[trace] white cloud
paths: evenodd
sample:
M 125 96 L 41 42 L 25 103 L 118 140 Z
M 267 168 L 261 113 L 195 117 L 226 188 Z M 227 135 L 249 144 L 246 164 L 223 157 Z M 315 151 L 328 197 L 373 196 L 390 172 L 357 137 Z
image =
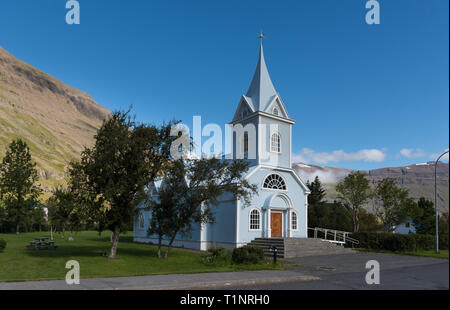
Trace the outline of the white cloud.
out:
M 314 162 L 322 164 L 326 164 L 329 162 L 337 162 L 344 161 L 353 162 L 357 161 L 376 162 L 381 162 L 385 160 L 386 156 L 386 150 L 372 149 L 365 149 L 354 152 L 346 153 L 345 151 L 341 150 L 332 151 L 331 153 L 325 152 L 315 152 L 314 150 L 307 148 L 303 148 L 300 153 L 293 156 L 294 161 L 300 161 L 305 163 Z
M 429 158 L 434 161 L 443 153 L 432 153 L 434 154 L 430 154 Z M 449 153 L 447 153 L 443 156 L 442 156 L 440 160 L 447 161 L 449 161 Z M 444 150 L 447 151 L 448 151 L 448 149 Z
M 404 149 L 400 150 L 400 155 L 410 159 L 419 158 L 427 158 L 434 161 L 443 153 L 432 153 L 426 152 L 420 148 L 414 149 L 402 148 Z M 447 161 L 449 160 L 449 156 L 448 153 L 442 157 L 441 158 L 442 160 Z
M 421 158 L 428 157 L 428 155 L 426 152 L 419 148 L 414 150 L 415 149 L 411 149 L 403 148 L 400 152 L 401 155 L 408 158 Z
M 350 173 L 346 171 L 341 171 L 337 172 L 330 170 L 326 171 L 320 170 L 316 170 L 312 172 L 308 172 L 303 170 L 298 169 L 297 172 L 300 177 L 303 181 L 310 181 L 310 182 L 314 181 L 315 177 L 318 176 L 321 182 L 327 184 L 332 184 L 337 183 L 344 178 Z

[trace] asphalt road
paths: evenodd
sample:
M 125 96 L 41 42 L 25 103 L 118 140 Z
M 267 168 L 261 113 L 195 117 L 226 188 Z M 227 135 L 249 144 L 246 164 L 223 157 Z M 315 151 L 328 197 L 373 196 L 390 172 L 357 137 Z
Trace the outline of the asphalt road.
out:
M 267 290 L 381 290 L 449 290 L 449 260 L 444 260 L 410 256 L 391 255 L 376 253 L 358 253 L 356 254 L 346 254 L 298 258 L 288 260 L 293 263 L 288 269 L 322 278 L 318 281 L 282 283 L 263 285 L 232 287 L 226 289 Z M 368 285 L 365 280 L 366 274 L 369 270 L 365 268 L 368 260 L 377 260 L 380 265 L 380 284 Z

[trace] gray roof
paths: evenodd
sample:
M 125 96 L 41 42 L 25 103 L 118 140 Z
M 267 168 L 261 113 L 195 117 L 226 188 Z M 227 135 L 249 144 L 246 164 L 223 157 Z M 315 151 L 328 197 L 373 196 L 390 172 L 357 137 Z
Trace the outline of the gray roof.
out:
M 267 69 L 264 57 L 263 48 L 261 43 L 258 64 L 250 86 L 245 97 L 252 106 L 255 111 L 264 111 L 268 105 L 272 102 L 273 99 L 277 94 L 270 77 Z

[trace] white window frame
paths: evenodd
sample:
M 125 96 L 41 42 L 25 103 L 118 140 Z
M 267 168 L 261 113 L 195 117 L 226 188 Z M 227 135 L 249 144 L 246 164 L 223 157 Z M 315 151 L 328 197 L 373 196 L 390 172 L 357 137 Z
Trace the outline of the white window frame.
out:
M 145 217 L 143 213 L 141 212 L 139 212 L 138 219 L 138 229 L 140 230 L 144 230 L 145 228 Z M 141 220 L 142 217 L 142 221 Z M 142 226 L 141 225 L 142 222 Z
M 254 208 L 250 210 L 248 219 L 249 223 L 249 231 L 262 231 L 262 215 L 261 210 L 258 209 L 258 208 Z M 258 224 L 259 228 L 256 229 L 252 228 L 252 222 L 251 224 L 252 216 L 253 211 L 256 211 L 258 214 L 259 220 Z
M 281 175 L 278 173 L 272 172 L 268 174 L 267 174 L 265 178 L 264 178 L 262 183 L 261 188 L 265 190 L 278 191 L 287 192 L 288 190 L 288 185 L 285 178 Z M 276 175 L 280 177 L 283 181 L 286 188 L 287 189 L 280 189 L 268 188 L 264 187 L 265 182 L 268 177 L 272 175 Z
M 281 154 L 282 148 L 282 140 L 281 136 L 279 132 L 273 132 L 270 137 L 270 152 L 278 154 Z M 273 138 L 276 134 L 278 137 L 278 147 L 279 151 L 273 149 L 274 143 Z
M 291 212 L 290 223 L 291 231 L 299 231 L 299 219 L 298 212 L 297 212 L 293 210 Z M 294 215 L 295 213 L 296 221 L 296 228 L 293 227 L 293 221 Z
M 243 142 L 242 149 L 245 155 L 246 154 L 248 153 L 249 145 L 249 138 L 247 130 L 245 133 L 244 131 L 243 138 Z

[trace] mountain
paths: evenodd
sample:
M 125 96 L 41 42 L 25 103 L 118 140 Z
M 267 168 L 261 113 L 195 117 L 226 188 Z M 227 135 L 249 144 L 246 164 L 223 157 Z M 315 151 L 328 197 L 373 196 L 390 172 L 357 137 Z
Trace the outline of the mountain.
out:
M 396 180 L 398 185 L 403 188 L 408 189 L 411 197 L 418 199 L 422 196 L 434 202 L 434 162 L 414 164 L 408 166 L 384 168 L 373 170 L 360 171 L 365 174 L 372 184 L 375 184 L 384 178 L 392 178 Z M 326 200 L 331 201 L 336 199 L 337 194 L 335 190 L 335 185 L 353 170 L 347 169 L 337 168 L 322 166 L 312 165 L 301 163 L 294 163 L 293 168 L 304 182 L 314 180 L 315 176 L 319 177 L 327 191 Z M 437 166 L 437 179 L 438 205 L 440 212 L 449 211 L 449 163 L 439 162 Z M 369 210 L 371 206 L 367 206 Z
M 109 110 L 99 105 L 86 93 L 68 85 L 49 75 L 17 59 L 0 46 L 0 161 L 3 157 L 7 147 L 12 140 L 19 137 L 25 140 L 29 146 L 34 160 L 39 170 L 41 185 L 47 193 L 55 186 L 64 182 L 65 168 L 71 160 L 79 158 L 81 152 L 85 146 L 91 146 L 94 141 L 93 137 L 105 118 L 110 114 Z

